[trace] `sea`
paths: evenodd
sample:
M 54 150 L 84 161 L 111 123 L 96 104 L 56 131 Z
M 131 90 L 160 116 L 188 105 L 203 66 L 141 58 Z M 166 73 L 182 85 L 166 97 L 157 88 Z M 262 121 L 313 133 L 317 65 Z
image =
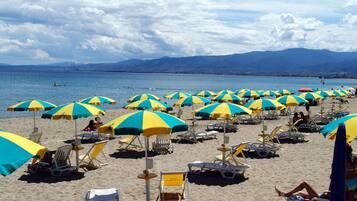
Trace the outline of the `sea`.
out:
M 182 91 L 190 93 L 194 93 L 200 90 L 207 89 L 217 92 L 224 89 L 236 90 L 241 89 L 288 89 L 296 92 L 301 87 L 322 88 L 327 89 L 336 88 L 340 86 L 357 86 L 357 80 L 351 79 L 326 79 L 324 85 L 321 84 L 321 79 L 312 77 L 290 77 L 256 76 L 221 75 L 203 74 L 178 74 L 156 73 L 135 73 L 113 72 L 0 72 L 0 118 L 8 117 L 32 115 L 30 112 L 7 112 L 7 107 L 20 101 L 31 99 L 38 99 L 48 101 L 57 105 L 78 101 L 84 98 L 97 95 L 107 96 L 118 101 L 118 104 L 112 105 L 103 105 L 105 109 L 119 108 L 124 106 L 127 102 L 128 98 L 134 95 L 144 93 L 152 93 L 162 98 L 163 96 L 176 91 Z M 173 103 L 173 100 L 165 100 L 168 104 Z

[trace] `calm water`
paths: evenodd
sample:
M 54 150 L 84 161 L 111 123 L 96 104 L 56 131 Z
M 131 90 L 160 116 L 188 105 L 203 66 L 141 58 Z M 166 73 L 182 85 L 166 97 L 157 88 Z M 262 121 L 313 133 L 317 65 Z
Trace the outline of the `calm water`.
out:
M 130 96 L 141 93 L 147 92 L 155 94 L 161 97 L 171 92 L 178 91 L 184 91 L 192 93 L 202 89 L 209 89 L 215 91 L 226 89 L 236 90 L 241 88 L 262 89 L 278 89 L 285 88 L 293 90 L 303 87 L 319 88 L 321 86 L 319 78 L 281 77 L 241 76 L 217 75 L 165 74 L 148 74 L 126 73 L 90 72 L 71 73 L 57 72 L 0 72 L 0 117 L 29 115 L 29 113 L 23 112 L 7 112 L 6 108 L 10 105 L 22 100 L 33 99 L 39 99 L 48 101 L 58 105 L 82 99 L 89 96 L 98 95 L 108 96 L 117 100 L 119 104 L 111 106 L 104 105 L 104 108 L 115 108 L 122 107 Z M 342 85 L 354 86 L 357 85 L 357 80 L 345 79 L 326 79 L 325 89 Z M 54 82 L 65 86 L 62 87 L 53 87 Z

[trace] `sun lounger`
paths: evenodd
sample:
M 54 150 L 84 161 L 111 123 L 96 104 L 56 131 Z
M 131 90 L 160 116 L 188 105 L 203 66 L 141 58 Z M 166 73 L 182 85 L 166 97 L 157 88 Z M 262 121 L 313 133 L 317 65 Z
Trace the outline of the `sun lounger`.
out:
M 263 114 L 263 119 L 266 120 L 276 120 L 280 119 L 279 114 L 275 111 L 268 111 L 268 113 L 264 115 Z
M 244 164 L 235 165 L 228 162 L 222 163 L 224 162 L 213 163 L 215 162 L 208 162 L 196 161 L 194 162 L 188 163 L 188 167 L 190 172 L 196 173 L 198 170 L 198 172 L 209 171 L 216 171 L 220 172 L 221 176 L 224 178 L 233 179 L 238 175 L 244 176 L 245 171 L 251 166 Z
M 72 149 L 72 145 L 65 145 L 58 148 L 51 162 L 47 163 L 48 162 L 39 161 L 38 163 L 32 164 L 28 166 L 28 171 L 31 173 L 45 172 L 49 172 L 54 176 L 61 176 L 65 173 L 69 173 L 74 171 L 76 168 L 71 166 L 71 164 L 69 158 Z
M 310 119 L 308 123 L 302 123 L 298 125 L 300 126 L 297 126 L 298 130 L 298 131 L 303 132 L 309 133 L 314 132 L 319 132 L 320 128 L 320 126 L 316 124 L 316 119 Z
M 279 144 L 279 138 L 277 137 L 282 130 L 281 131 L 282 126 L 276 126 L 271 132 L 270 134 L 262 136 L 259 139 L 258 137 L 258 141 L 262 142 L 264 141 L 266 143 L 274 143 L 274 140 L 277 140 Z
M 196 143 L 199 141 L 214 139 L 218 138 L 217 137 L 218 132 L 216 131 L 204 131 L 194 132 L 194 131 L 191 126 L 190 129 L 186 132 L 178 134 L 176 134 L 176 138 L 177 138 L 179 142 L 182 141 L 186 141 Z
M 261 114 L 261 110 L 253 110 L 253 113 L 250 115 L 245 115 L 239 116 L 239 119 L 238 116 L 236 121 L 234 121 L 238 124 L 254 125 L 259 124 L 262 122 Z
M 28 139 L 34 142 L 39 144 L 42 136 L 42 132 L 35 131 L 30 134 Z
M 249 144 L 246 142 L 242 143 L 239 144 L 239 145 L 232 147 L 233 152 L 232 152 L 228 155 L 225 157 L 225 161 L 231 161 L 238 165 L 239 163 L 237 159 L 238 155 L 242 155 L 244 159 L 245 157 L 245 156 L 243 152 L 246 147 Z M 221 161 L 223 161 L 223 157 L 221 153 L 220 155 L 217 155 L 214 162 Z
M 101 141 L 96 143 L 87 151 L 88 152 L 84 155 L 80 156 L 79 157 L 80 162 L 79 163 L 81 167 L 86 168 L 98 168 L 108 164 L 107 163 L 103 163 L 99 160 L 97 158 L 101 152 L 106 161 L 107 160 L 103 151 L 104 148 L 108 141 Z
M 83 129 L 82 133 L 77 135 L 81 140 L 90 140 L 94 142 L 94 141 L 98 141 L 102 140 L 107 139 L 110 137 L 100 133 L 99 134 L 97 130 L 89 131 L 84 131 Z
M 127 150 L 129 147 L 138 148 L 142 149 L 143 147 L 143 146 L 140 140 L 139 136 L 133 135 L 129 135 L 125 136 L 122 136 L 122 137 L 118 139 L 119 146 L 119 150 L 120 149 L 124 147 L 124 150 Z M 138 140 L 139 145 L 134 144 L 135 139 L 136 140 Z
M 208 124 L 206 130 L 207 131 L 213 131 L 224 132 L 224 123 L 222 122 L 214 124 Z M 226 126 L 226 133 L 237 132 L 238 129 L 236 125 L 231 124 L 227 123 Z
M 153 151 L 157 152 L 158 153 L 163 154 L 172 153 L 173 151 L 173 146 L 171 142 L 171 135 L 167 134 L 165 135 L 158 135 L 156 136 L 156 140 L 157 141 L 153 142 L 152 147 Z
M 156 200 L 159 201 L 179 201 L 188 200 L 188 196 L 186 194 L 187 176 L 187 172 L 161 172 L 160 175 L 159 190 L 159 194 Z M 171 190 L 168 189 L 173 189 Z
M 245 151 L 250 152 L 254 152 L 259 156 L 257 157 L 264 158 L 269 156 L 273 156 L 277 154 L 275 153 L 281 148 L 274 143 L 248 143 L 246 147 Z
M 85 201 L 119 201 L 119 192 L 117 189 L 113 188 L 109 189 L 92 189 L 86 193 L 85 197 Z
M 296 126 L 302 121 L 301 119 L 292 124 L 293 125 L 288 125 L 288 128 L 284 130 L 281 131 L 283 132 L 278 133 L 276 137 L 278 141 L 287 140 L 289 140 L 295 143 L 300 142 L 304 142 L 306 134 L 299 132 L 297 127 Z

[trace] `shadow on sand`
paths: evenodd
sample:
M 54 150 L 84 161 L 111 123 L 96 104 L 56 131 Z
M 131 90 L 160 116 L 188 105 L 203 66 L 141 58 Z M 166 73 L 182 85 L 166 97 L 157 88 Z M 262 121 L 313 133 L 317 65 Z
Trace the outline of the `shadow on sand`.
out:
M 223 178 L 219 172 L 215 171 L 206 171 L 198 174 L 189 172 L 187 177 L 188 181 L 188 182 L 200 185 L 215 186 L 219 186 L 223 187 L 229 185 L 239 184 L 249 179 L 242 176 L 237 176 L 233 179 L 227 179 Z
M 280 157 L 279 154 L 271 155 L 269 155 L 265 157 L 261 157 L 254 151 L 244 151 L 244 154 L 246 158 L 255 159 L 267 159 L 271 158 Z
M 118 151 L 108 155 L 111 157 L 116 158 L 137 159 L 144 158 L 145 156 L 145 151 L 143 150 L 118 150 Z M 148 157 L 153 157 L 159 155 L 158 153 L 151 151 L 148 152 Z
M 84 172 L 74 172 L 58 177 L 53 176 L 48 173 L 30 174 L 26 174 L 21 176 L 18 180 L 25 181 L 29 183 L 54 183 L 70 181 L 79 180 L 83 178 L 84 178 Z

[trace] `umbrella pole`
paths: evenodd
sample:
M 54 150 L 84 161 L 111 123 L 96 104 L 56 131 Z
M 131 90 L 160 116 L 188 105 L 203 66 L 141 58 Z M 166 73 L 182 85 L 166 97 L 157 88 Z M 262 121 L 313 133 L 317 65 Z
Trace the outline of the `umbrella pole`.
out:
M 149 142 L 149 138 L 145 136 L 145 174 L 149 175 L 148 162 L 148 150 Z M 146 184 L 146 201 L 150 201 L 150 180 L 148 179 L 145 180 Z
M 74 147 L 76 154 L 76 169 L 78 172 L 79 166 L 79 153 L 78 146 L 77 131 L 77 122 L 75 118 L 74 122 L 75 120 L 75 141 L 74 145 L 75 143 Z
M 33 130 L 35 133 L 36 128 L 35 115 L 35 109 L 33 112 L 33 116 L 34 130 Z
M 224 132 L 223 136 L 222 151 L 222 162 L 224 165 L 225 161 L 225 150 L 226 152 L 225 147 L 225 142 L 226 128 L 226 119 L 224 119 L 224 123 L 223 128 Z

